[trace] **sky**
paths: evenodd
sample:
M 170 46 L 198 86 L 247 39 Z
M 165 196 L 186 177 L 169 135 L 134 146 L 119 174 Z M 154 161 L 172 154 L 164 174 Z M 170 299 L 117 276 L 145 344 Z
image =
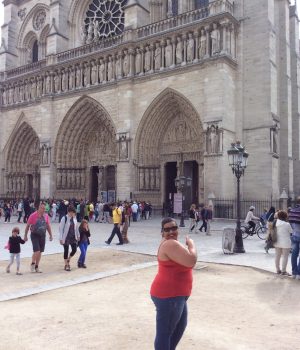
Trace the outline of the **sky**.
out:
M 3 25 L 4 19 L 4 7 L 2 2 L 4 1 L 2 0 L 0 0 L 0 39 L 1 37 L 1 26 Z M 297 6 L 299 15 L 300 15 L 300 0 L 295 0 L 291 0 L 291 3 L 294 4 L 295 2 L 295 1 L 297 2 Z M 247 0 L 250 1 L 252 0 Z M 263 0 L 265 1 L 267 0 Z

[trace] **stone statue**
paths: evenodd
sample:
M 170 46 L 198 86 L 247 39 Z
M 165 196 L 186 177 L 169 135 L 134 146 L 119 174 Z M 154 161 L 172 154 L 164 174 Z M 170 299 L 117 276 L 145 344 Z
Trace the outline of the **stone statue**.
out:
M 6 97 L 6 89 L 4 88 L 2 92 L 2 105 L 6 105 L 7 104 Z
M 207 48 L 207 44 L 206 33 L 204 29 L 202 29 L 201 32 L 199 43 L 199 58 L 202 59 L 206 56 L 207 52 L 206 53 Z
M 128 77 L 129 71 L 129 60 L 128 56 L 129 57 L 127 52 L 125 49 L 124 53 L 123 66 L 123 70 L 125 78 L 127 75 Z
M 99 34 L 99 21 L 95 20 L 97 21 L 94 21 L 94 36 L 93 40 L 94 42 L 98 42 L 100 37 Z
M 81 186 L 80 179 L 81 179 L 80 172 L 78 169 L 76 172 L 76 187 L 78 190 Z
M 209 150 L 211 154 L 217 153 L 218 150 L 217 139 L 218 138 L 217 131 L 216 127 L 213 124 L 210 128 L 209 133 Z
M 68 90 L 67 83 L 67 74 L 65 70 L 64 70 L 62 74 L 62 91 L 66 91 Z
M 81 70 L 80 66 L 77 66 L 76 69 L 76 88 L 80 88 L 81 84 Z
M 276 126 L 271 129 L 272 131 L 272 152 L 277 154 L 278 152 L 278 130 L 277 126 Z
M 117 60 L 116 61 L 116 77 L 117 79 L 121 79 L 122 77 L 122 60 L 121 55 L 119 55 Z
M 50 93 L 51 87 L 51 80 L 50 75 L 47 75 L 46 78 L 46 82 L 45 91 L 46 95 L 48 93 Z
M 138 47 L 136 50 L 135 67 L 135 72 L 136 74 L 140 74 L 141 72 L 141 64 L 142 58 L 141 51 Z
M 56 177 L 57 187 L 57 188 L 61 188 L 62 183 L 61 182 L 61 175 L 60 171 L 57 171 Z
M 154 54 L 154 69 L 156 70 L 160 70 L 161 66 L 161 48 L 159 43 L 156 43 L 156 48 Z
M 59 92 L 60 90 L 60 77 L 59 73 L 56 73 L 54 77 L 54 84 L 55 92 Z
M 170 39 L 167 39 L 167 42 L 165 50 L 165 63 L 166 67 L 170 67 L 172 65 L 173 57 L 173 52 L 172 45 Z
M 109 60 L 107 66 L 107 77 L 108 81 L 111 81 L 113 78 L 113 67 L 112 58 L 113 57 L 109 56 Z
M 31 99 L 35 99 L 36 97 L 36 84 L 34 78 L 32 78 L 31 81 L 31 89 L 30 93 L 31 95 Z
M 47 165 L 49 161 L 48 158 L 48 150 L 49 152 L 47 145 L 45 144 L 43 144 L 41 152 L 42 154 L 42 165 Z
M 102 191 L 103 187 L 103 168 L 99 167 L 98 180 L 98 192 Z
M 100 62 L 99 71 L 99 80 L 101 84 L 104 80 L 105 82 L 105 65 L 103 59 L 100 59 L 99 64 Z
M 39 98 L 40 98 L 42 94 L 42 78 L 40 77 L 39 76 L 37 80 L 37 84 L 36 97 Z
M 192 62 L 194 59 L 194 53 L 195 41 L 191 33 L 188 34 L 187 47 L 187 60 L 188 62 Z
M 211 33 L 212 52 L 212 55 L 214 55 L 220 52 L 220 32 L 217 27 L 217 25 L 215 22 L 213 25 L 213 29 Z
M 146 48 L 145 56 L 145 60 L 144 67 L 146 72 L 150 71 L 151 67 L 151 53 L 148 45 Z
M 87 32 L 85 24 L 84 23 L 81 27 L 80 33 L 81 39 L 82 44 L 85 45 L 87 40 Z
M 87 64 L 84 64 L 83 67 L 82 78 L 83 76 L 83 85 L 84 87 L 88 86 L 88 73 L 89 69 Z
M 94 29 L 94 25 L 92 21 L 91 20 L 88 26 L 87 35 L 86 45 L 87 44 L 88 44 L 92 43 L 93 39 Z
M 173 2 L 172 0 L 168 0 L 168 10 L 167 15 L 168 17 L 172 17 L 173 15 L 173 6 L 172 2 Z
M 178 37 L 177 39 L 176 52 L 176 62 L 177 64 L 181 64 L 182 63 L 183 49 L 183 44 L 181 38 L 182 37 Z
M 93 60 L 92 64 L 91 73 L 91 84 L 94 85 L 98 83 L 98 78 L 97 80 L 98 75 L 97 70 L 97 66 L 95 62 Z
M 68 70 L 68 75 L 69 85 L 69 89 L 72 90 L 74 89 L 74 74 L 73 69 L 71 66 Z
M 67 180 L 67 176 L 66 171 L 62 171 L 61 182 L 63 190 L 65 187 L 66 189 Z

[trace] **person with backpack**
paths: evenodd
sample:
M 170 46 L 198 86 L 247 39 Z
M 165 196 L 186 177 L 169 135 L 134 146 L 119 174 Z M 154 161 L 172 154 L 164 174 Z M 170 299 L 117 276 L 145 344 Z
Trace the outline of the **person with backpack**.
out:
M 67 210 L 67 214 L 61 219 L 59 227 L 59 239 L 60 243 L 64 248 L 64 260 L 65 264 L 64 269 L 66 271 L 71 271 L 70 263 L 71 259 L 76 253 L 77 249 L 77 245 L 80 239 L 80 236 L 77 223 L 76 216 L 76 211 L 73 206 L 69 206 Z M 69 246 L 71 246 L 71 252 L 69 256 Z
M 117 235 L 119 239 L 119 243 L 116 244 L 119 245 L 123 245 L 123 240 L 122 235 L 120 231 L 120 227 L 122 223 L 122 211 L 121 209 L 117 207 L 115 203 L 113 203 L 112 206 L 112 216 L 114 227 L 110 236 L 105 242 L 106 244 L 110 245 L 111 242 L 116 234 L 118 234 Z
M 26 242 L 28 239 L 28 232 L 30 228 L 30 234 L 32 243 L 33 251 L 31 267 L 31 272 L 35 272 L 40 273 L 42 272 L 39 267 L 40 260 L 45 248 L 46 236 L 46 230 L 49 234 L 49 240 L 52 241 L 53 239 L 50 223 L 49 216 L 45 212 L 45 205 L 42 201 L 39 205 L 38 210 L 31 214 L 28 219 L 25 230 L 24 241 Z

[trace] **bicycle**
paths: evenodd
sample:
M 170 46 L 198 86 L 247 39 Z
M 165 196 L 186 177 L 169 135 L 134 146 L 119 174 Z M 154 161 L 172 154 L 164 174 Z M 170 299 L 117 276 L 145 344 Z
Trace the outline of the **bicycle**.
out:
M 248 225 L 242 225 L 241 228 L 242 234 L 242 238 L 245 239 L 249 236 L 252 236 L 256 234 L 262 240 L 266 240 L 267 232 L 267 228 L 263 220 L 261 218 L 256 224 L 254 231 L 250 230 L 252 228 Z

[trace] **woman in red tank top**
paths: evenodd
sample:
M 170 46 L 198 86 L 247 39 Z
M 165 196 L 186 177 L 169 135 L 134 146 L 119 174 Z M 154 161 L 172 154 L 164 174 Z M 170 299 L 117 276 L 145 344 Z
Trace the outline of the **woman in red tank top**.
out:
M 197 261 L 197 254 L 194 242 L 188 236 L 186 239 L 187 248 L 178 241 L 178 227 L 176 221 L 172 218 L 166 218 L 162 220 L 162 240 L 157 253 L 159 267 L 158 272 L 151 286 L 150 295 L 156 307 L 156 327 L 155 350 L 174 350 L 179 342 L 183 334 L 187 324 L 187 306 L 186 302 L 191 293 L 192 287 L 192 269 Z

